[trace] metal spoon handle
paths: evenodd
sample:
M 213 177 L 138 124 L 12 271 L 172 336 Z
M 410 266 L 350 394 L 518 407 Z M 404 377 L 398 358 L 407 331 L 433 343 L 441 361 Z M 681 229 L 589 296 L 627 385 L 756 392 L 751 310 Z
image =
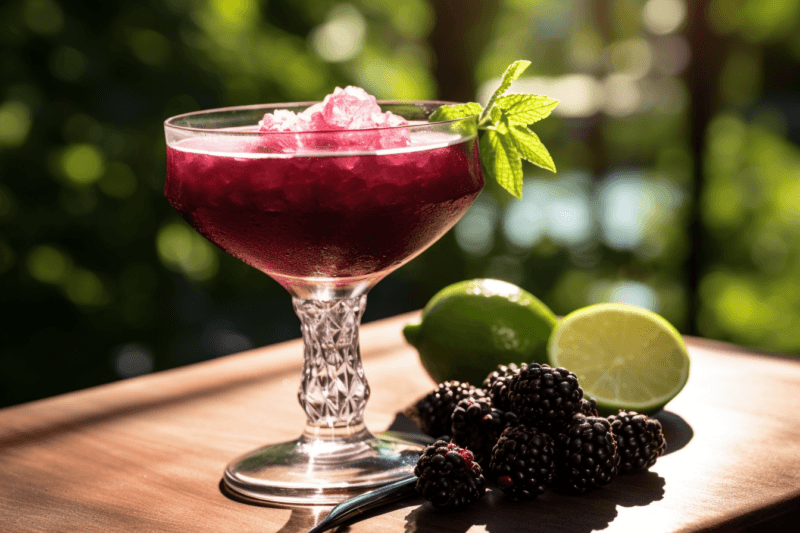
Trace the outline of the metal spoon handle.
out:
M 337 526 L 350 519 L 373 509 L 402 499 L 416 493 L 415 488 L 417 477 L 412 476 L 359 495 L 336 506 L 321 522 L 311 529 L 308 533 L 320 533 Z

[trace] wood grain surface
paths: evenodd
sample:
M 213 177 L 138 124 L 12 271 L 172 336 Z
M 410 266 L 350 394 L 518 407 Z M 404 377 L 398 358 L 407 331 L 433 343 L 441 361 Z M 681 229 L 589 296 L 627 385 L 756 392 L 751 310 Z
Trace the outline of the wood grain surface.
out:
M 0 410 L 0 532 L 307 532 L 330 508 L 285 509 L 247 504 L 225 495 L 220 486 L 222 471 L 230 459 L 262 445 L 297 438 L 305 418 L 296 400 L 302 348 L 297 340 L 193 365 Z M 796 516 L 800 497 L 800 409 L 800 364 L 791 358 L 759 354 L 724 344 L 688 338 L 693 367 L 686 389 L 658 415 L 666 430 L 669 452 L 646 474 L 621 476 L 609 486 L 584 496 L 568 496 L 548 492 L 530 504 L 512 504 L 494 490 L 468 512 L 441 514 L 419 498 L 409 499 L 337 530 L 341 532 L 572 532 L 611 531 L 660 532 L 715 530 L 779 531 L 789 527 Z M 413 351 L 402 339 L 401 326 L 417 318 L 415 312 L 364 326 L 361 332 L 365 371 L 373 392 L 365 416 L 372 431 L 381 431 L 402 420 L 396 415 L 433 387 Z

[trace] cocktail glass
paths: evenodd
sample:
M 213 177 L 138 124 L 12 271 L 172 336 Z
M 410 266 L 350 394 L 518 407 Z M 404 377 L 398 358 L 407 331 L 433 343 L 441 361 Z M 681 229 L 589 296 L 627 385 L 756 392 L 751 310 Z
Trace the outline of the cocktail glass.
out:
M 280 504 L 332 504 L 412 474 L 420 446 L 388 435 L 372 435 L 364 425 L 364 410 L 370 391 L 362 366 L 359 348 L 359 327 L 368 291 L 382 278 L 425 250 L 455 224 L 481 191 L 484 181 L 478 154 L 476 117 L 431 123 L 426 120 L 443 102 L 378 102 L 382 109 L 408 119 L 408 126 L 378 129 L 296 133 L 262 133 L 256 125 L 264 113 L 285 109 L 300 112 L 314 103 L 238 107 L 189 113 L 165 121 L 167 148 L 166 196 L 174 208 L 202 235 L 225 251 L 272 277 L 290 292 L 304 340 L 304 361 L 298 399 L 308 418 L 299 440 L 265 446 L 229 463 L 223 476 L 228 488 L 249 498 Z

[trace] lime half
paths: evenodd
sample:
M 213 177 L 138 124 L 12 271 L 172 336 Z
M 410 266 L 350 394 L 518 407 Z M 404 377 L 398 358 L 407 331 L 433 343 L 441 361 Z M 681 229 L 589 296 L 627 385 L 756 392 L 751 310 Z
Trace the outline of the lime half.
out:
M 678 331 L 664 318 L 646 309 L 626 304 L 597 304 L 580 309 L 566 316 L 552 334 L 547 348 L 551 366 L 564 367 L 576 374 L 585 394 L 596 399 L 601 414 L 616 414 L 620 408 L 646 414 L 656 412 L 679 393 L 688 379 L 690 362 L 686 346 Z

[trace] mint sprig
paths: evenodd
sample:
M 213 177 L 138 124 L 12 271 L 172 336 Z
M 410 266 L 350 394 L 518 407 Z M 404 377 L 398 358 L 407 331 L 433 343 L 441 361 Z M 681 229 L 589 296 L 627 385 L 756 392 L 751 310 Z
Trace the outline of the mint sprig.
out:
M 511 84 L 530 65 L 529 61 L 520 60 L 513 63 L 506 69 L 500 85 L 488 101 L 486 108 L 475 102 L 463 104 L 441 106 L 429 118 L 430 122 L 451 120 L 473 116 L 478 116 L 479 146 L 484 173 L 492 177 L 505 189 L 517 198 L 521 198 L 523 177 L 522 166 L 523 159 L 542 168 L 555 172 L 556 168 L 552 158 L 540 139 L 528 126 L 547 117 L 559 102 L 546 96 L 527 94 L 505 94 Z

